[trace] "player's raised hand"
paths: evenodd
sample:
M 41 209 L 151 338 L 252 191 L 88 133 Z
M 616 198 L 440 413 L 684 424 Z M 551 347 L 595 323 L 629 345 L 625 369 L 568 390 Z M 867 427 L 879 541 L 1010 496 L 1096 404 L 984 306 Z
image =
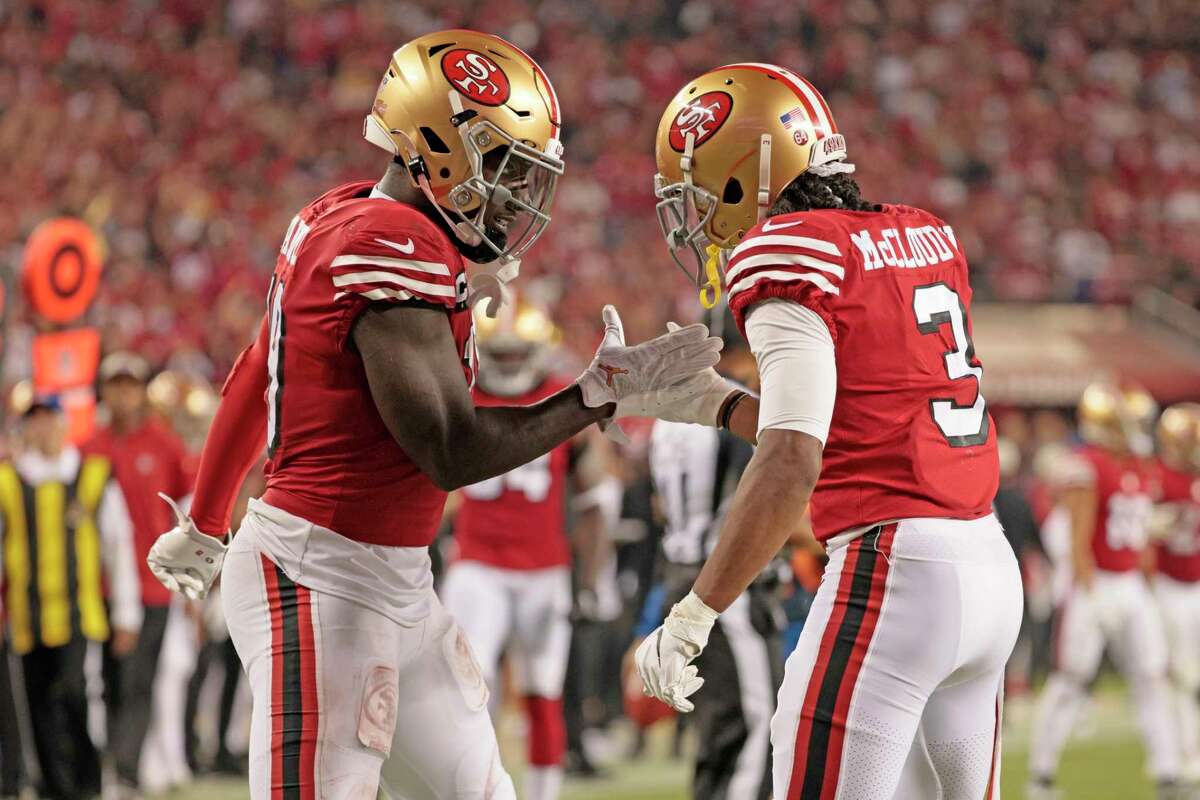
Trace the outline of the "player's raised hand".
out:
M 644 640 L 635 652 L 635 663 L 647 694 L 665 702 L 677 711 L 686 713 L 694 710 L 694 704 L 688 698 L 703 685 L 705 679 L 698 677 L 698 669 L 690 663 L 698 657 L 707 643 L 709 634 L 718 614 L 710 608 L 693 592 L 674 606 L 664 623 Z
M 160 497 L 170 505 L 176 516 L 176 526 L 159 537 L 147 556 L 148 566 L 157 579 L 169 590 L 181 593 L 193 600 L 199 600 L 205 597 L 219 572 L 225 555 L 226 547 L 222 541 L 199 531 L 190 517 L 184 513 L 169 497 L 161 493 Z
M 705 325 L 696 324 L 672 330 L 654 339 L 631 346 L 625 344 L 623 326 L 614 306 L 606 305 L 603 311 L 605 335 L 592 363 L 578 379 L 585 405 L 595 407 L 616 403 L 627 397 L 657 391 L 680 382 L 717 364 L 722 343 L 718 337 L 709 336 Z
M 652 392 L 628 396 L 619 402 L 615 417 L 654 417 L 669 421 L 699 424 L 714 427 L 718 425 L 718 414 L 724 402 L 732 394 L 743 391 L 742 387 L 732 383 L 710 367 L 699 371 L 676 383 Z M 674 322 L 668 322 L 667 327 L 670 334 L 683 329 Z

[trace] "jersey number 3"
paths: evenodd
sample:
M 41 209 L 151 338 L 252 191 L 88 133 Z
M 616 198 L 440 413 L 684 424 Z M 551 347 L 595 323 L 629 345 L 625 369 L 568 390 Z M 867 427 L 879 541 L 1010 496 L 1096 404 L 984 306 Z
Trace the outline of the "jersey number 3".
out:
M 980 387 L 983 369 L 975 360 L 974 346 L 969 333 L 967 315 L 958 293 L 941 282 L 917 287 L 913 295 L 913 307 L 919 332 L 923 334 L 936 334 L 943 325 L 950 325 L 955 345 L 954 349 L 944 353 L 944 365 L 948 377 L 952 380 L 975 378 L 977 394 L 971 405 L 960 405 L 952 398 L 936 398 L 930 400 L 930 409 L 933 420 L 950 446 L 955 447 L 977 446 L 987 442 L 989 431 L 989 420 L 985 400 Z

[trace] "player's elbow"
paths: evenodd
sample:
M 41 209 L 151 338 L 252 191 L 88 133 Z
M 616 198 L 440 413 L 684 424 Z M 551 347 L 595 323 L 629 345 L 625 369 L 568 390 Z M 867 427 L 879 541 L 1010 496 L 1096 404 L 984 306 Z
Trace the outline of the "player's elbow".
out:
M 472 483 L 462 468 L 449 459 L 436 459 L 424 468 L 426 474 L 437 488 L 446 492 L 454 491 Z
M 450 492 L 478 482 L 491 476 L 473 459 L 466 456 L 471 450 L 465 445 L 448 444 L 445 448 L 441 448 L 436 452 L 426 453 L 422 469 L 438 489 Z
M 820 476 L 823 446 L 820 440 L 806 433 L 782 429 L 765 429 L 760 435 L 756 458 L 762 458 L 764 464 L 769 465 L 772 473 L 786 478 L 793 493 L 804 498 L 805 503 L 814 489 Z

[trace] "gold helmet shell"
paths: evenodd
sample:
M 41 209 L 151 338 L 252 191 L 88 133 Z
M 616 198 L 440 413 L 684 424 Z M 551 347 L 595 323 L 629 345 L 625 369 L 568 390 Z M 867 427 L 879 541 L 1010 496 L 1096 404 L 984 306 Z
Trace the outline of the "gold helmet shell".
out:
M 1116 452 L 1127 452 L 1146 457 L 1153 451 L 1153 424 L 1158 412 L 1158 405 L 1151 395 L 1139 386 L 1103 380 L 1091 383 L 1083 391 L 1078 406 L 1079 435 L 1086 441 Z
M 501 259 L 516 260 L 546 228 L 557 178 L 563 173 L 560 112 L 557 97 L 543 69 L 521 49 L 499 37 L 470 30 L 447 30 L 420 36 L 396 50 L 376 92 L 372 108 L 364 123 L 364 137 L 405 163 L 415 186 L 420 189 L 461 239 L 471 244 L 486 243 Z M 489 201 L 497 197 L 529 219 L 509 226 L 505 244 L 484 228 L 483 213 Z M 485 159 L 496 150 L 504 156 L 485 167 Z
M 1185 402 L 1171 405 L 1162 412 L 1156 428 L 1156 436 L 1160 455 L 1170 466 L 1188 470 L 1200 471 L 1200 403 Z
M 503 303 L 495 317 L 488 316 L 478 306 L 475 315 L 475 334 L 479 360 L 478 381 L 481 389 L 491 394 L 504 397 L 514 397 L 534 390 L 549 374 L 551 358 L 562 337 L 561 332 L 543 308 L 522 298 L 515 298 Z
M 725 249 L 736 246 L 744 235 L 761 220 L 786 186 L 798 176 L 816 167 L 834 171 L 852 171 L 852 166 L 842 163 L 847 155 L 845 138 L 839 133 L 828 104 L 812 84 L 798 74 L 772 64 L 742 63 L 719 67 L 687 83 L 670 102 L 661 118 L 656 139 L 658 219 L 676 262 L 700 284 L 706 243 Z

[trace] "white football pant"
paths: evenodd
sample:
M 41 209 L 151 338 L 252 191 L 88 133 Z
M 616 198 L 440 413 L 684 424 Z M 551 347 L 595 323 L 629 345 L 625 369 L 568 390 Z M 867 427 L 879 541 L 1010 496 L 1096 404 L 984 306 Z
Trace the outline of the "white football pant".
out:
M 247 532 L 247 526 L 280 525 L 287 515 L 248 514 L 226 557 L 222 578 L 223 602 L 229 630 L 248 675 L 253 698 L 250 749 L 250 795 L 253 800 L 325 799 L 375 800 L 376 796 L 405 800 L 515 800 L 513 784 L 501 764 L 488 709 L 488 690 L 465 636 L 435 598 L 429 597 L 429 615 L 407 627 L 363 604 L 296 583 L 258 548 L 257 541 L 268 539 L 263 530 Z M 289 541 L 286 531 L 270 531 Z
M 775 800 L 976 800 L 999 797 L 1000 723 L 1004 667 L 1014 645 L 1022 616 L 1022 586 L 1016 558 L 994 515 L 976 520 L 909 519 L 875 528 L 849 542 L 831 545 L 830 559 L 795 652 L 788 659 L 771 732 Z
M 442 602 L 465 632 L 489 686 L 498 697 L 497 672 L 502 653 L 508 648 L 528 718 L 528 767 L 523 794 L 527 800 L 552 800 L 557 797 L 562 779 L 562 762 L 566 746 L 566 733 L 561 702 L 570 642 L 571 577 L 567 566 L 535 570 L 510 570 L 474 561 L 461 561 L 450 565 L 441 590 Z
M 1171 719 L 1169 683 L 1167 677 L 1167 644 L 1160 615 L 1144 577 L 1137 571 L 1119 573 L 1096 571 L 1090 591 L 1076 584 L 1059 610 L 1054 645 L 1054 668 L 1038 701 L 1034 717 L 1030 751 L 1030 773 L 1035 779 L 1052 780 L 1057 770 L 1059 758 L 1087 696 L 1087 688 L 1099 669 L 1105 645 L 1109 645 L 1117 665 L 1129 682 L 1147 754 L 1149 771 L 1156 780 L 1174 780 L 1180 772 L 1179 751 Z
M 1197 704 L 1197 695 L 1200 690 L 1200 582 L 1181 582 L 1162 574 L 1155 576 L 1153 588 L 1164 623 L 1169 649 L 1169 676 L 1172 688 L 1176 727 L 1184 776 L 1192 780 L 1200 779 L 1200 709 Z

